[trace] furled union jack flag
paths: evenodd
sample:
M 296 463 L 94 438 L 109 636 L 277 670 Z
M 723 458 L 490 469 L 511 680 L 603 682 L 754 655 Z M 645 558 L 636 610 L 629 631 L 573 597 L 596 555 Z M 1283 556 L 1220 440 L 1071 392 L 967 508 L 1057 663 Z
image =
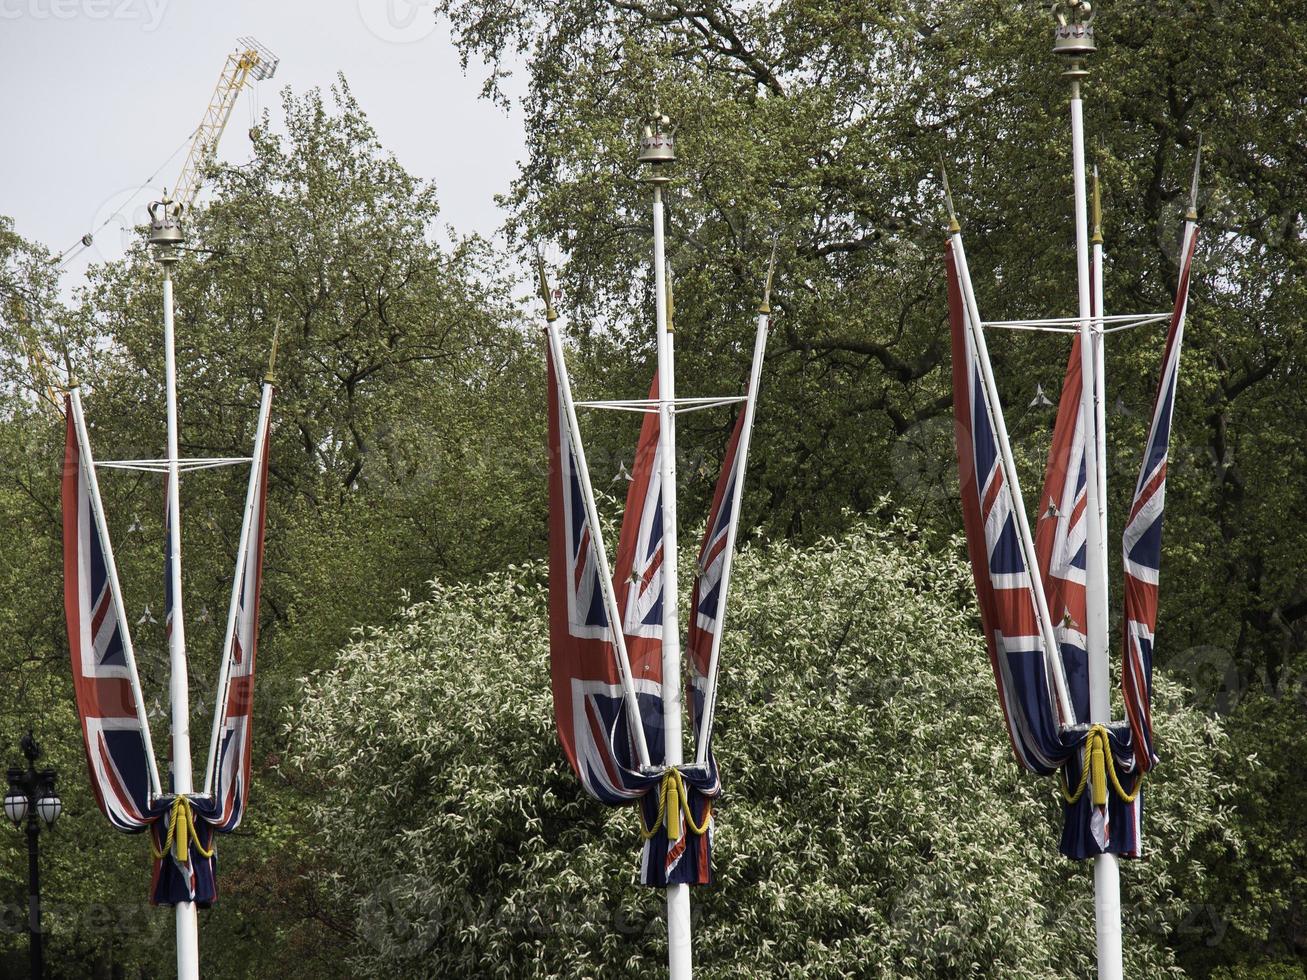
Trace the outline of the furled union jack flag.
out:
M 1086 552 L 1089 521 L 1099 519 L 1087 512 L 1087 440 L 1097 436 L 1082 404 L 1083 384 L 1080 339 L 1074 341 L 1054 431 L 1033 543 L 1023 536 L 1019 495 L 1008 483 L 1000 442 L 1002 416 L 984 352 L 974 335 L 981 331 L 962 292 L 967 270 L 959 232 L 952 229 L 947 263 L 953 351 L 954 404 L 964 522 L 984 630 L 1010 740 L 1019 763 L 1038 774 L 1062 771 L 1065 819 L 1060 850 L 1069 857 L 1082 859 L 1106 852 L 1136 858 L 1141 852 L 1141 775 L 1155 763 L 1149 705 L 1166 462 L 1196 229 L 1192 212 L 1185 226 L 1181 273 L 1145 455 L 1124 534 L 1123 550 L 1126 567 L 1124 688 L 1127 722 L 1088 726 L 1089 694 L 1086 648 Z M 1026 548 L 1033 547 L 1041 597 L 1027 568 Z M 1091 315 L 1101 316 L 1102 300 L 1093 290 Z M 1062 694 L 1050 682 L 1059 672 L 1064 686 Z
M 1045 776 L 1056 771 L 1070 750 L 1060 731 L 1061 718 L 1055 705 L 1044 633 L 1031 575 L 1023 551 L 1015 501 L 1002 464 L 996 428 L 985 393 L 980 358 L 968 324 L 956 256 L 950 248 L 947 264 L 953 358 L 952 362 L 955 422 L 961 495 L 966 535 L 985 637 L 1009 738 L 1018 761 L 1027 769 Z
M 1125 593 L 1123 687 L 1126 712 L 1132 734 L 1134 754 L 1142 770 L 1147 771 L 1156 763 L 1151 716 L 1152 668 L 1154 638 L 1157 621 L 1162 529 L 1168 455 L 1192 265 L 1197 238 L 1197 227 L 1192 213 L 1185 226 L 1179 282 L 1143 459 L 1123 537 L 1123 557 L 1125 569 Z
M 622 648 L 626 651 L 650 764 L 649 771 L 640 768 L 622 681 L 618 647 L 609 627 L 597 541 L 587 512 L 585 476 L 574 448 L 561 385 L 567 383 L 556 368 L 552 351 L 549 355 L 550 543 L 550 627 L 552 674 L 556 721 L 563 749 L 586 790 L 607 805 L 639 804 L 646 831 L 639 876 L 644 885 L 703 884 L 710 882 L 710 839 L 680 819 L 681 797 L 695 823 L 703 821 L 717 787 L 716 772 L 684 766 L 679 772 L 663 772 L 662 628 L 665 588 L 658 413 L 646 411 L 639 438 L 613 572 L 612 601 L 621 622 Z M 659 392 L 655 377 L 650 399 Z
M 65 590 L 65 608 L 75 692 L 92 787 L 101 810 L 117 830 L 139 833 L 154 819 L 148 730 L 136 694 L 139 688 L 134 662 L 129 656 L 130 638 L 127 625 L 115 597 L 108 558 L 92 501 L 91 484 L 94 474 L 83 458 L 76 424 L 78 416 L 73 394 L 66 397 L 66 447 L 62 484 Z
M 551 352 L 548 357 L 549 382 L 550 522 L 550 638 L 554 703 L 559 737 L 569 761 L 586 791 L 604 803 L 618 805 L 639 799 L 648 789 L 648 779 L 638 771 L 637 756 L 630 732 L 620 674 L 609 626 L 595 536 L 587 513 L 582 475 L 571 441 L 569 423 L 560 398 L 561 380 Z M 634 679 L 642 717 L 661 720 L 661 661 L 654 662 L 645 676 Z M 646 725 L 646 736 L 658 739 L 661 723 L 656 728 Z
M 248 533 L 250 539 L 235 571 L 229 638 L 224 654 L 229 664 L 225 691 L 219 690 L 214 756 L 206 770 L 206 791 L 212 799 L 206 817 L 218 832 L 230 832 L 240 825 L 247 804 L 251 769 L 253 695 L 259 626 L 259 610 L 263 565 L 268 467 L 270 448 L 270 419 L 266 409 L 260 413 L 263 427 L 261 459 L 255 461 L 250 490 L 252 508 Z M 265 389 L 265 397 L 271 398 L 271 387 Z

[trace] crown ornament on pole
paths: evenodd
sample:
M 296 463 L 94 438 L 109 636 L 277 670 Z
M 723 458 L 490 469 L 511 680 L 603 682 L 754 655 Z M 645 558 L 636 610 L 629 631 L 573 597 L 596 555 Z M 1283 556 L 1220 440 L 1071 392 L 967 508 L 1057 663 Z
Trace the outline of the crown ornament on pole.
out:
M 148 242 L 153 251 L 155 261 L 165 264 L 177 262 L 180 257 L 180 247 L 185 243 L 185 236 L 180 220 L 183 206 L 169 198 L 165 192 L 163 200 L 152 202 L 148 207 L 150 222 Z
M 1095 15 L 1089 0 L 1056 0 L 1052 7 L 1052 12 L 1056 22 L 1055 27 L 1053 51 L 1060 58 L 1064 59 L 1068 66 L 1062 76 L 1072 82 L 1088 76 L 1088 72 L 1083 66 L 1084 60 L 1096 51 L 1092 22 Z
M 670 182 L 670 178 L 663 172 L 666 166 L 676 161 L 674 134 L 670 128 L 671 122 L 669 117 L 656 110 L 643 129 L 639 144 L 638 162 L 650 167 L 650 175 L 644 179 L 649 183 L 662 184 Z

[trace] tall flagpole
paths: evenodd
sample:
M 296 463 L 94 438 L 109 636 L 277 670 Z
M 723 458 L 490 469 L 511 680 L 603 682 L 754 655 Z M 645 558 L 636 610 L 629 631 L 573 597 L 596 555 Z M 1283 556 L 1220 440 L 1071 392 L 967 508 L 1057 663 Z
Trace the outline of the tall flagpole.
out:
M 674 337 L 669 325 L 662 189 L 670 180 L 661 169 L 676 159 L 671 135 L 660 130 L 671 121 L 657 112 L 641 138 L 639 161 L 651 166 L 651 174 L 645 179 L 652 185 L 653 253 L 659 381 L 658 387 L 659 439 L 664 590 L 662 608 L 662 688 L 664 765 L 669 768 L 682 766 L 683 760 L 681 658 L 678 609 L 675 424 Z M 669 980 L 688 980 L 692 975 L 692 948 L 689 885 L 672 883 L 666 887 Z
M 1102 381 L 1097 350 L 1103 323 L 1093 323 L 1092 291 L 1081 86 L 1088 73 L 1083 67 L 1083 60 L 1094 51 L 1091 6 L 1082 0 L 1065 0 L 1056 5 L 1055 53 L 1068 63 L 1063 75 L 1070 87 L 1079 326 L 1082 377 L 1081 414 L 1088 433 L 1085 442 L 1087 512 L 1086 575 L 1087 622 L 1086 627 L 1090 712 L 1090 724 L 1107 725 L 1111 723 L 1110 678 L 1107 645 L 1107 567 L 1101 451 L 1104 433 L 1100 430 L 1098 402 Z M 1116 854 L 1100 854 L 1094 858 L 1095 912 L 1099 980 L 1119 980 L 1123 977 L 1119 866 Z
M 152 225 L 151 244 L 156 246 L 155 257 L 163 273 L 165 383 L 166 388 L 168 481 L 167 504 L 168 532 L 167 551 L 171 608 L 166 611 L 169 643 L 173 794 L 189 796 L 194 793 L 189 724 L 189 689 L 182 608 L 179 485 L 178 413 L 177 408 L 172 266 L 179 258 L 177 247 L 183 240 L 178 220 L 181 208 L 166 200 L 151 206 Z M 195 903 L 187 901 L 175 904 L 177 974 L 180 980 L 198 980 L 198 927 Z

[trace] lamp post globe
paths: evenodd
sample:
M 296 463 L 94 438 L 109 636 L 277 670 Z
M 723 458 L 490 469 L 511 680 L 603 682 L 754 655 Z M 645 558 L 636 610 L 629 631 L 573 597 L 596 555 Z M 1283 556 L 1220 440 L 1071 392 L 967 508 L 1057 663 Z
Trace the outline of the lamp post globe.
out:
M 52 769 L 36 770 L 35 763 L 43 753 L 30 731 L 20 740 L 20 747 L 27 760 L 27 768 L 9 768 L 8 773 L 8 789 L 4 802 L 5 814 L 14 825 L 24 830 L 28 846 L 28 869 L 29 875 L 28 916 L 30 976 L 36 978 L 44 977 L 43 937 L 41 923 L 38 840 L 42 825 L 51 828 L 62 812 L 62 802 L 56 791 L 57 772 Z
M 17 826 L 22 822 L 27 815 L 28 809 L 28 798 L 26 794 L 13 786 L 11 776 L 11 785 L 4 801 L 5 816 Z

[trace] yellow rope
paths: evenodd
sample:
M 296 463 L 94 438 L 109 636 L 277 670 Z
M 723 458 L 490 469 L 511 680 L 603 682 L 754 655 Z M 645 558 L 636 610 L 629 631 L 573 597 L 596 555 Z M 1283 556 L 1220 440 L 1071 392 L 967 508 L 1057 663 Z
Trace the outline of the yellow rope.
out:
M 681 834 L 681 819 L 688 830 L 696 836 L 702 836 L 710 825 L 712 804 L 708 803 L 702 823 L 697 825 L 693 819 L 683 775 L 678 769 L 672 767 L 665 771 L 660 782 L 658 813 L 652 827 L 645 825 L 642 808 L 639 813 L 641 837 L 645 841 L 650 840 L 665 823 L 669 839 L 678 839 Z
M 200 843 L 194 816 L 189 798 L 180 794 L 173 799 L 168 819 L 168 829 L 163 848 L 156 850 L 152 834 L 150 840 L 150 845 L 153 858 L 159 860 L 171 850 L 179 862 L 186 862 L 188 855 L 188 841 L 194 844 L 196 851 L 204 858 L 211 858 L 214 852 L 212 847 L 207 850 Z
M 1119 799 L 1126 803 L 1133 803 L 1137 797 L 1145 775 L 1141 771 L 1131 791 L 1127 793 L 1119 782 L 1112 760 L 1109 735 L 1106 727 L 1100 724 L 1092 726 L 1087 735 L 1082 758 L 1082 772 L 1076 789 L 1072 793 L 1067 784 L 1065 770 L 1059 771 L 1059 788 L 1066 803 L 1073 805 L 1079 801 L 1087 786 L 1091 786 L 1091 800 L 1094 806 L 1104 806 L 1108 803 L 1107 788 L 1109 780 Z

